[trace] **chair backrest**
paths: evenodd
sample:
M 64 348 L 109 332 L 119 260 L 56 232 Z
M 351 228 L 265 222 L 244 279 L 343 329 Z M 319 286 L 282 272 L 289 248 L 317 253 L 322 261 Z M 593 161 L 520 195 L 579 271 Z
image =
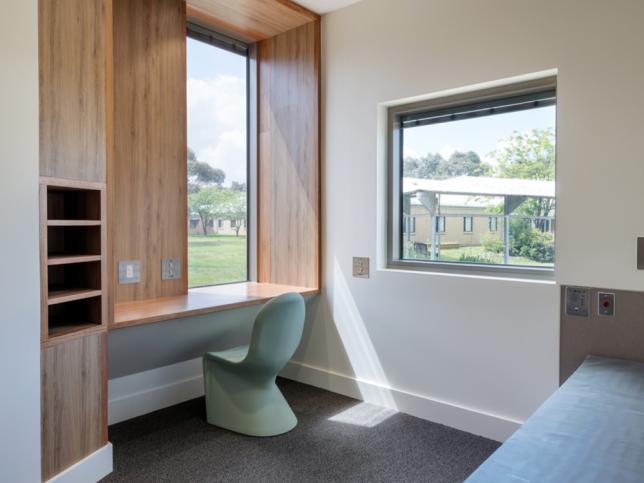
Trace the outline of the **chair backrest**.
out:
M 248 353 L 244 362 L 263 370 L 277 374 L 291 358 L 300 342 L 303 330 L 305 314 L 305 305 L 303 297 L 296 293 L 288 293 L 277 297 L 266 303 L 258 313 L 255 319 Z

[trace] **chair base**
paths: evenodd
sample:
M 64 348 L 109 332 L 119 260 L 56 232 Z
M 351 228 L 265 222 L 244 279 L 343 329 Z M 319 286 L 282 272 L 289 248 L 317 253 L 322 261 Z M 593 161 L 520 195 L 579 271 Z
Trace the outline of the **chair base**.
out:
M 279 435 L 290 431 L 297 426 L 297 419 L 284 397 L 275 383 L 275 379 L 259 381 L 219 366 L 216 362 L 204 360 L 204 380 L 206 401 L 207 423 L 245 435 L 265 437 Z

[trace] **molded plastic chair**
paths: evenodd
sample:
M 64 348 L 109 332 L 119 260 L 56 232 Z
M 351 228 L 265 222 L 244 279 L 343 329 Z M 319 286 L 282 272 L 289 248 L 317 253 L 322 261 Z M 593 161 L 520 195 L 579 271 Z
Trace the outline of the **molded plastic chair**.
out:
M 288 293 L 275 298 L 264 305 L 255 318 L 250 344 L 219 352 L 206 353 L 203 358 L 204 380 L 208 423 L 243 434 L 255 436 L 271 436 L 288 432 L 297 425 L 297 419 L 275 383 L 277 375 L 293 355 L 301 339 L 305 314 L 304 298 L 296 293 Z

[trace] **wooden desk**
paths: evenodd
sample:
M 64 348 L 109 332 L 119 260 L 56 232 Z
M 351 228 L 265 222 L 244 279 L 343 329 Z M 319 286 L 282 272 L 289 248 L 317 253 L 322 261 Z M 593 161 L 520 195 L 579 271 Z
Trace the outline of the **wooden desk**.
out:
M 109 326 L 110 330 L 180 318 L 201 315 L 220 311 L 262 304 L 275 297 L 288 292 L 297 292 L 304 296 L 319 294 L 319 289 L 264 283 L 247 282 L 191 289 L 187 295 L 183 295 L 116 304 L 114 311 L 114 322 Z

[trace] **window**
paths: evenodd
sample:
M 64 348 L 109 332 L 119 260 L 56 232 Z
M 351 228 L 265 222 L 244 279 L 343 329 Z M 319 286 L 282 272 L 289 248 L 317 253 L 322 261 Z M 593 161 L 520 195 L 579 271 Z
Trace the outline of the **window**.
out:
M 389 108 L 389 218 L 388 255 L 390 265 L 427 266 L 441 264 L 449 266 L 462 265 L 552 271 L 554 266 L 556 103 L 555 78 L 547 78 Z M 414 227 L 401 221 L 412 216 L 418 222 Z M 474 230 L 475 226 L 484 226 L 487 219 L 489 230 Z M 427 244 L 426 252 L 417 250 L 418 243 Z
M 187 47 L 187 119 L 188 207 L 190 223 L 188 229 L 188 286 L 193 287 L 248 281 L 248 251 L 247 230 L 242 230 L 235 224 L 248 217 L 248 107 L 248 48 L 240 43 L 190 23 L 188 30 Z
M 445 231 L 445 217 L 443 216 L 437 216 L 436 219 L 436 231 L 439 233 L 444 233 Z

